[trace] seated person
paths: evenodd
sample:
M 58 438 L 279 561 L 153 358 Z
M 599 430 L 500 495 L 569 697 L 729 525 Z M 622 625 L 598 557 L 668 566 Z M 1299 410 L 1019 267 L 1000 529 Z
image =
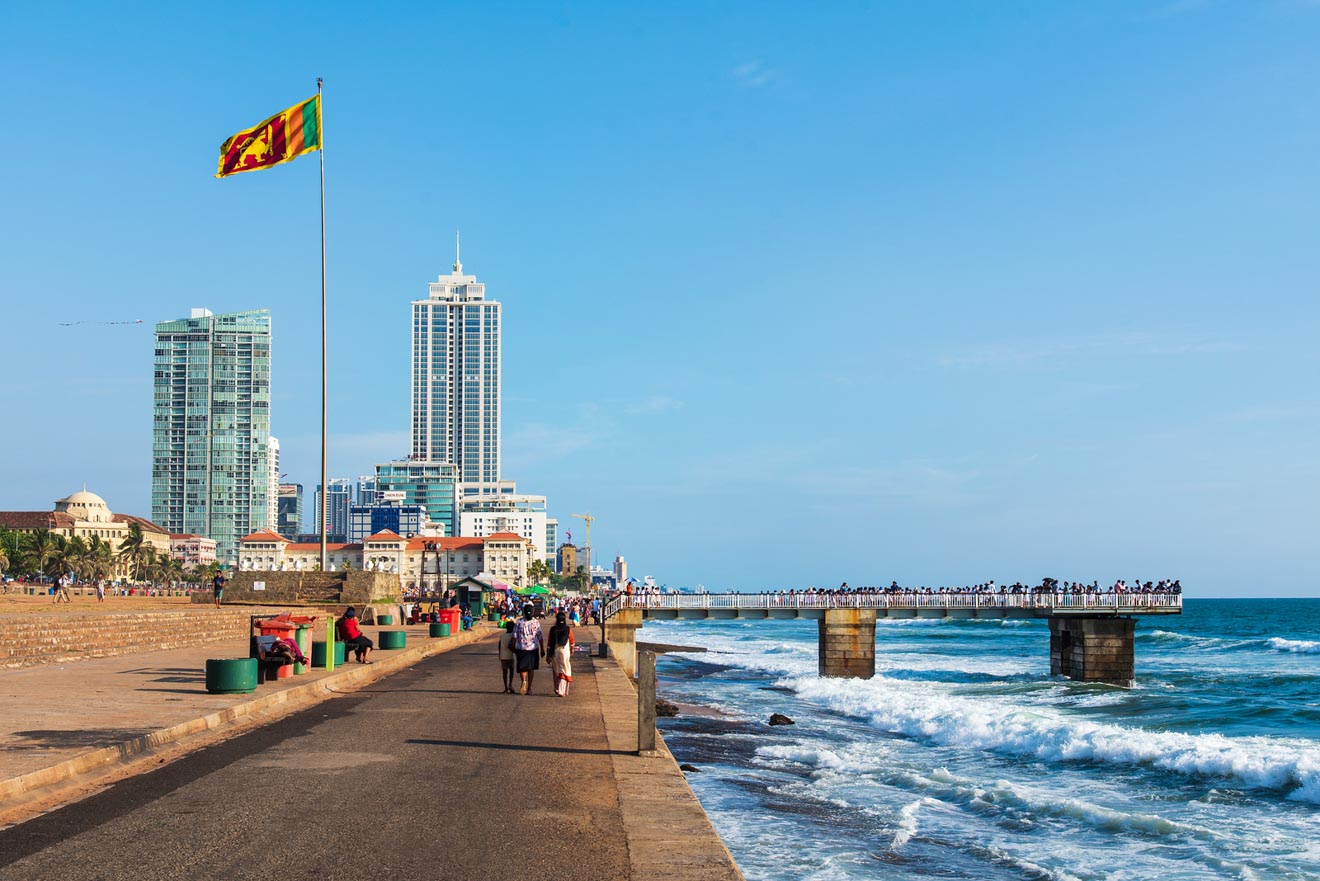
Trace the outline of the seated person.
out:
M 285 641 L 278 637 L 270 637 L 270 643 L 265 648 L 260 659 L 282 665 L 293 664 L 297 660 L 296 651 L 296 646 L 292 646 Z
M 310 666 L 310 661 L 302 652 L 294 640 L 286 637 L 277 637 L 272 649 L 268 651 L 268 655 L 273 651 L 282 655 L 286 655 L 295 662 L 308 666 Z
M 274 635 L 263 635 L 255 638 L 256 644 L 256 656 L 259 666 L 266 677 L 272 678 L 277 675 L 278 668 L 290 665 L 296 662 L 300 654 L 296 647 Z M 261 672 L 257 681 L 261 681 Z
M 344 615 L 337 623 L 337 630 L 341 640 L 346 644 L 346 650 L 351 648 L 358 663 L 372 663 L 366 658 L 375 644 L 360 631 L 356 616 L 356 611 L 354 607 L 348 607 Z

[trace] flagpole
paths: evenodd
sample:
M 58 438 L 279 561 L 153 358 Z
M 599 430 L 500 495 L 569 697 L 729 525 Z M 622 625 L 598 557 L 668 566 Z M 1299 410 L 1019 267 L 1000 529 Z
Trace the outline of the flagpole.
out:
M 327 544 L 328 485 L 327 474 L 328 389 L 327 372 L 327 307 L 326 284 L 325 214 L 324 163 L 324 136 L 322 120 L 318 120 L 318 136 L 320 140 L 320 197 L 321 219 L 321 338 L 322 347 L 321 370 L 321 442 L 320 545 L 320 565 L 322 573 L 328 571 Z M 317 77 L 318 99 L 321 99 L 323 82 L 322 78 Z M 318 107 L 323 114 L 323 100 L 318 100 Z

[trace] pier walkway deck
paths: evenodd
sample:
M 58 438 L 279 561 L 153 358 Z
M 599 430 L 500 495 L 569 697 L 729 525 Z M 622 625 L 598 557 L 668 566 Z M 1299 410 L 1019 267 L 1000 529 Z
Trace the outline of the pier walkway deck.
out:
M 805 618 L 819 621 L 819 675 L 868 678 L 874 675 L 875 631 L 877 618 L 1033 618 L 1049 620 L 1050 673 L 1080 680 L 1128 685 L 1135 679 L 1134 636 L 1136 616 L 1181 614 L 1183 597 L 1180 591 L 1053 592 L 1034 589 L 1022 592 L 977 591 L 929 592 L 906 590 L 859 589 L 843 591 L 744 594 L 738 593 L 648 593 L 616 596 L 603 608 L 607 640 L 616 647 L 626 671 L 634 668 L 636 630 L 648 619 L 692 620 L 742 618 L 772 620 Z

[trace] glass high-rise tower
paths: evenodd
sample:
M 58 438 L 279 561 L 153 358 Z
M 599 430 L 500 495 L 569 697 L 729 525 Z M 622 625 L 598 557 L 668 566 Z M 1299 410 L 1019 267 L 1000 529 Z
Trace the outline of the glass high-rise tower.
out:
M 238 539 L 270 524 L 270 410 L 271 322 L 267 309 L 215 315 L 204 309 L 193 309 L 191 317 L 157 324 L 154 364 L 152 519 L 173 533 L 196 533 L 217 541 L 217 559 L 227 564 L 237 561 Z
M 485 298 L 484 286 L 472 275 L 464 275 L 457 253 L 452 273 L 429 285 L 429 298 L 412 302 L 412 369 L 411 373 L 412 461 L 453 463 L 458 482 L 466 487 L 494 487 L 500 480 L 500 429 L 501 303 Z

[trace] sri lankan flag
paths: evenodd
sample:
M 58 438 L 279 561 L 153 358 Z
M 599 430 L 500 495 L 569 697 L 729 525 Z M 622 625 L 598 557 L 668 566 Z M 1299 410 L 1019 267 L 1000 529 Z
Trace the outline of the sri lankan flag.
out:
M 306 101 L 285 110 L 248 129 L 231 136 L 221 146 L 217 177 L 221 178 L 237 173 L 267 168 L 290 161 L 306 153 L 321 149 L 321 103 L 319 94 Z

